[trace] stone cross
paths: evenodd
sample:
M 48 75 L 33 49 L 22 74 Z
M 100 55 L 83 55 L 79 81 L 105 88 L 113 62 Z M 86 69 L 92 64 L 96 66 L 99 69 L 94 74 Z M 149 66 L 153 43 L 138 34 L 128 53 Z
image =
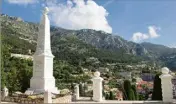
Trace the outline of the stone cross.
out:
M 165 67 L 161 69 L 162 71 L 162 75 L 158 76 L 161 78 L 161 82 L 162 94 L 163 102 L 172 102 L 173 100 L 173 94 L 172 81 L 171 82 L 172 78 L 172 75 L 169 74 L 169 69 L 166 67 Z
M 48 103 L 46 104 L 51 103 L 52 103 L 52 93 L 48 91 L 47 90 L 44 94 L 44 103 Z
M 100 72 L 96 71 L 94 74 L 94 78 L 92 79 L 93 83 L 93 100 L 99 102 L 103 100 L 102 90 L 103 90 L 102 84 L 103 78 L 100 77 Z

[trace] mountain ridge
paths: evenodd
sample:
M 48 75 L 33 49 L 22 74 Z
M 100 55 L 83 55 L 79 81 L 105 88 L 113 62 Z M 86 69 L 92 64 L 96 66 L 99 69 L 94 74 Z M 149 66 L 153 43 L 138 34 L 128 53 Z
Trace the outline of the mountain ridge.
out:
M 161 45 L 145 42 L 141 43 L 137 43 L 123 39 L 123 38 L 117 35 L 110 34 L 103 31 L 98 31 L 90 29 L 71 30 L 58 27 L 54 26 L 51 26 L 51 43 L 55 49 L 56 48 L 60 47 L 57 43 L 62 42 L 60 41 L 64 42 L 63 39 L 67 40 L 71 42 L 80 42 L 80 44 L 75 43 L 75 44 L 74 48 L 70 46 L 72 50 L 77 47 L 82 44 L 87 45 L 95 49 L 99 49 L 105 51 L 111 52 L 116 55 L 117 54 L 124 54 L 138 56 L 142 57 L 147 60 L 159 60 L 163 62 L 167 65 L 170 63 L 166 62 L 167 60 L 170 61 L 170 59 L 163 61 L 164 58 L 165 60 L 167 56 L 172 57 L 176 54 L 176 49 L 167 47 L 168 46 Z M 34 47 L 31 49 L 34 53 L 36 44 L 35 42 L 37 38 L 38 30 L 38 23 L 27 22 L 18 17 L 13 17 L 13 18 L 3 14 L 2 16 L 1 14 L 2 21 L 1 19 L 2 25 L 2 34 L 6 34 L 6 36 L 13 36 L 17 39 L 18 37 L 20 41 L 29 41 L 27 42 L 23 42 L 26 44 L 30 44 L 30 47 Z M 83 47 L 82 52 L 86 50 L 83 46 L 82 49 Z M 74 37 L 70 39 L 70 40 L 66 37 Z M 175 68 L 172 67 L 174 70 Z M 24 40 L 27 39 L 29 40 Z

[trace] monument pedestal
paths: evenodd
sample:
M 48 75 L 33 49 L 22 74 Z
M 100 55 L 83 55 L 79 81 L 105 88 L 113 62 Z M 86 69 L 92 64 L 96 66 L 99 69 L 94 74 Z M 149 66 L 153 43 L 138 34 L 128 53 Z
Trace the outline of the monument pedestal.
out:
M 30 81 L 31 86 L 27 91 L 33 92 L 33 94 L 45 93 L 43 92 L 48 91 L 55 94 L 59 94 L 60 93 L 58 89 L 56 88 L 58 87 L 54 87 L 55 85 L 55 79 L 53 78 L 41 78 L 37 77 L 39 78 L 35 77 L 32 77 Z

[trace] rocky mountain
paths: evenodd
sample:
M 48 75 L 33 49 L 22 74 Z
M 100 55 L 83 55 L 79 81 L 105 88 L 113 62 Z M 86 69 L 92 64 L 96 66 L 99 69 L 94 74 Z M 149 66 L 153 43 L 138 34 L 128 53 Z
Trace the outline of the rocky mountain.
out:
M 97 31 L 89 29 L 75 30 L 67 30 L 55 27 L 54 26 L 51 30 L 53 33 L 54 37 L 59 37 L 72 36 L 76 36 L 80 40 L 86 43 L 101 49 L 117 52 L 115 51 L 122 51 L 126 53 L 127 54 L 137 55 L 141 56 L 143 55 L 147 55 L 148 52 L 147 51 L 141 44 L 139 44 L 125 40 L 119 36 L 106 33 L 102 31 Z
M 156 62 L 160 61 L 165 63 L 166 65 L 174 70 L 176 67 L 176 63 L 174 63 L 174 62 L 176 58 L 176 49 L 174 48 L 170 48 L 162 45 L 158 45 L 150 43 L 142 43 L 140 44 L 125 40 L 119 36 L 111 34 L 106 33 L 102 31 L 97 31 L 89 29 L 75 30 L 69 30 L 57 27 L 51 26 L 51 38 L 52 50 L 57 59 L 62 59 L 69 60 L 71 56 L 73 59 L 72 61 L 76 59 L 82 60 L 86 57 L 96 57 L 100 60 L 103 60 L 107 62 L 119 62 L 117 61 L 126 62 L 136 62 L 137 59 L 139 63 L 141 60 L 150 61 L 156 61 Z M 33 52 L 35 51 L 36 42 L 38 30 L 38 24 L 36 23 L 32 23 L 23 21 L 21 18 L 8 16 L 9 15 L 2 14 L 1 16 L 2 34 L 4 39 L 3 41 L 7 44 L 11 46 L 11 51 L 13 52 L 27 54 L 27 53 L 29 49 Z

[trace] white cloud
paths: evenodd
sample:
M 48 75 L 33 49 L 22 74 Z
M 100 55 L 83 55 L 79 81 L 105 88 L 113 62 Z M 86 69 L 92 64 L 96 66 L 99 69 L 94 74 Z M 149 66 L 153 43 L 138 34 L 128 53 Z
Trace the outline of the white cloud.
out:
M 34 4 L 40 2 L 37 0 L 7 0 L 8 2 L 12 4 L 25 5 L 30 4 Z
M 108 33 L 112 33 L 112 29 L 108 22 L 106 18 L 108 15 L 108 13 L 104 7 L 97 4 L 96 3 L 95 1 L 91 0 L 67 0 L 67 3 L 65 4 L 58 3 L 56 0 L 48 0 L 47 4 L 50 10 L 50 14 L 49 14 L 51 22 L 58 26 L 69 29 L 89 29 L 100 30 L 104 31 Z
M 162 30 L 158 27 L 154 26 L 149 26 L 148 29 L 148 34 L 146 34 L 139 32 L 134 33 L 132 37 L 132 41 L 137 42 L 138 42 L 148 39 L 158 38 L 160 36 L 157 32 L 157 30 Z
M 151 38 L 156 38 L 160 36 L 161 35 L 157 34 L 157 32 L 156 31 L 161 29 L 154 26 L 150 26 L 148 27 L 149 31 L 149 34 Z
M 136 33 L 134 33 L 132 39 L 133 41 L 138 42 L 136 41 L 141 41 L 149 38 L 149 36 L 145 34 L 138 32 Z

